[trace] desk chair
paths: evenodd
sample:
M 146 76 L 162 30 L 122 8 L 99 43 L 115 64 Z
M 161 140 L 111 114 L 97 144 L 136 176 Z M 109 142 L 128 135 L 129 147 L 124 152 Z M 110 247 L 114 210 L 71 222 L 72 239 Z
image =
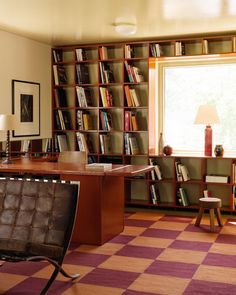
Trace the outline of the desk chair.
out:
M 30 261 L 35 262 L 45 260 L 51 263 L 55 268 L 45 287 L 40 294 L 45 294 L 55 279 L 59 272 L 72 280 L 80 276 L 76 274 L 70 275 L 62 269 L 63 260 L 69 245 L 74 225 L 78 201 L 78 185 L 56 182 L 31 181 L 15 179 L 0 179 L 0 186 L 0 260 L 11 262 Z
M 69 163 L 74 163 L 87 164 L 88 160 L 87 157 L 87 153 L 84 151 L 64 151 L 59 153 L 58 162 Z

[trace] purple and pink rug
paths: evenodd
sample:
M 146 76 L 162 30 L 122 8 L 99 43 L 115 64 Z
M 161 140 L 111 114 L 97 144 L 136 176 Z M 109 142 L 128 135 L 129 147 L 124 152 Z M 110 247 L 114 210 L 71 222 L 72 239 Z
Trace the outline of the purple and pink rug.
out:
M 124 295 L 179 294 L 197 294 L 231 295 L 236 293 L 236 220 L 224 218 L 224 228 L 217 227 L 216 233 L 209 233 L 209 221 L 207 217 L 203 219 L 202 225 L 198 228 L 194 226 L 195 217 L 167 215 L 157 212 L 152 213 L 146 212 L 125 214 L 125 230 L 121 234 L 102 246 L 72 245 L 64 261 L 64 267 L 68 272 L 81 274 L 80 278 L 73 283 L 59 275 L 57 279 L 51 287 L 48 294 L 57 295 L 61 294 L 68 295 L 76 294 L 81 295 Z M 52 270 L 48 263 L 4 263 L 0 270 L 0 294 L 39 294 L 46 282 Z

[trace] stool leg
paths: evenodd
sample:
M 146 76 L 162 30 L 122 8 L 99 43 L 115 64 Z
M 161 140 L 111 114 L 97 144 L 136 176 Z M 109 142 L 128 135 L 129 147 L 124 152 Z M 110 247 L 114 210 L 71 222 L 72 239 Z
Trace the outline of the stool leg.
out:
M 215 230 L 214 215 L 214 209 L 210 209 L 209 211 L 210 217 L 210 228 L 211 232 L 214 232 Z
M 218 223 L 219 226 L 222 227 L 223 227 L 222 216 L 221 215 L 220 208 L 215 208 L 215 213 Z
M 199 226 L 204 212 L 204 208 L 200 207 L 199 212 L 197 218 L 195 222 L 195 226 Z

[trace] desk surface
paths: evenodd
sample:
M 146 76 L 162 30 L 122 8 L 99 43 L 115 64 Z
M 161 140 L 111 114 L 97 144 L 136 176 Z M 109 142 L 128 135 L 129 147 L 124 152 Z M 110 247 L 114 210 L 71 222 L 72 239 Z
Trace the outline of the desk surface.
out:
M 42 161 L 36 161 L 24 158 L 22 159 L 13 160 L 13 164 L 0 164 L 0 172 L 24 173 L 45 174 L 55 174 L 82 175 L 109 176 L 134 176 L 140 173 L 144 173 L 152 170 L 154 166 L 144 165 L 112 165 L 112 169 L 105 171 L 93 171 L 86 169 L 85 164 L 63 163 L 52 162 Z

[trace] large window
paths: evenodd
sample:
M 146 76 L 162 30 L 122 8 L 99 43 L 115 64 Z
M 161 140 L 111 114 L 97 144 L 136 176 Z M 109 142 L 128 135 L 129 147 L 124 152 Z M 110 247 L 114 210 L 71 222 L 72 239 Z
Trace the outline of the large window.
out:
M 160 68 L 161 70 L 162 91 L 163 107 L 163 130 L 165 143 L 170 145 L 174 148 L 175 152 L 202 152 L 204 148 L 204 132 L 205 126 L 201 125 L 194 125 L 194 121 L 197 111 L 199 105 L 207 103 L 216 105 L 220 119 L 220 123 L 213 125 L 213 148 L 215 144 L 223 144 L 226 152 L 236 152 L 236 61 L 225 61 L 222 64 L 222 57 L 220 63 L 215 61 L 193 62 L 183 62 L 176 64 L 162 64 Z

